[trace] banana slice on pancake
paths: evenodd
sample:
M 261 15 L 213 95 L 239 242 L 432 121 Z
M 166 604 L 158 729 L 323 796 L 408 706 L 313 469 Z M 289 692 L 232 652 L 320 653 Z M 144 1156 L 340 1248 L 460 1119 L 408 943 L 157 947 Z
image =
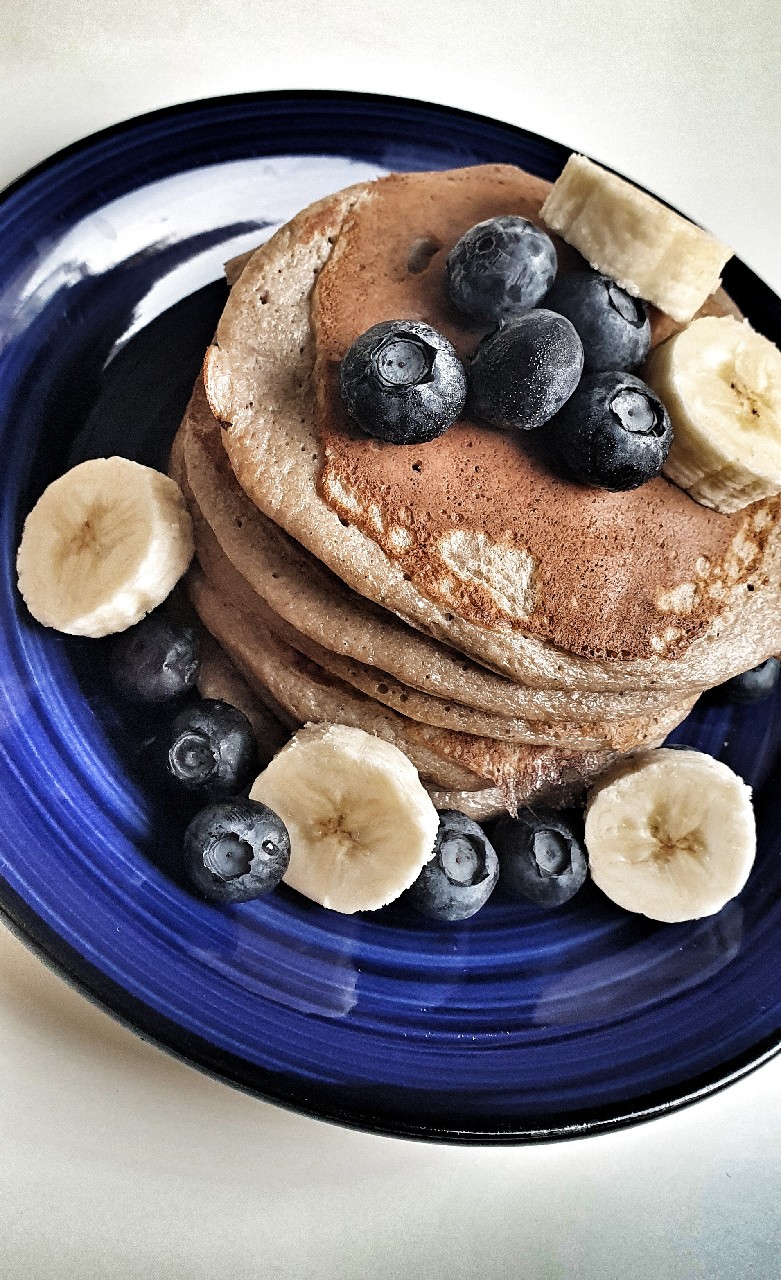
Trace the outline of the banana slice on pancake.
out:
M 50 484 L 26 519 L 17 558 L 18 587 L 32 615 L 45 625 L 69 634 L 98 637 L 126 630 L 166 598 L 189 565 L 194 549 L 192 522 L 178 484 L 156 470 L 119 456 L 82 462 Z
M 773 343 L 743 322 L 727 317 L 700 317 L 651 353 L 645 371 L 646 379 L 667 406 L 673 426 L 674 440 L 663 470 L 665 475 L 699 503 L 728 514 L 781 491 L 781 353 Z
M 591 876 L 599 888 L 619 906 L 658 921 L 679 922 L 714 915 L 743 888 L 753 864 L 756 848 L 756 831 L 750 788 L 725 764 L 697 751 L 664 748 L 635 755 L 614 768 L 592 790 L 586 810 L 585 833 Z
M 350 725 L 306 725 L 255 780 L 249 797 L 267 804 L 283 819 L 291 838 L 291 858 L 284 882 L 319 904 L 345 914 L 380 908 L 395 899 L 414 882 L 423 866 L 432 856 L 439 821 L 437 812 L 413 765 L 397 747 Z
M 732 250 L 649 195 L 581 155 L 571 155 L 540 211 L 544 222 L 578 250 L 594 268 L 610 276 L 629 293 L 644 298 L 677 321 L 688 322 L 720 284 L 720 274 Z

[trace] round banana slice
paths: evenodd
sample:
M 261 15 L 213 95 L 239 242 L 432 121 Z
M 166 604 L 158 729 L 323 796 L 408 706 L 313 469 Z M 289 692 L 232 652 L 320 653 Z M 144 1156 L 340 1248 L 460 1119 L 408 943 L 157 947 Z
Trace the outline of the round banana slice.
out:
M 283 882 L 319 904 L 344 914 L 376 909 L 394 900 L 415 881 L 424 864 L 432 857 L 439 817 L 412 764 L 398 748 L 357 728 L 335 725 L 310 725 L 299 731 L 257 778 L 249 796 L 266 804 L 283 819 L 291 839 L 291 859 Z
M 701 504 L 724 513 L 731 513 L 781 491 L 781 351 L 768 339 L 756 332 L 745 322 L 729 317 L 701 317 L 657 348 L 646 363 L 645 378 L 668 408 L 673 428 L 673 442 L 663 469 L 665 475 Z
M 98 637 L 126 630 L 164 600 L 187 569 L 194 551 L 192 524 L 180 490 L 173 480 L 153 469 L 119 456 L 80 463 L 49 485 L 26 519 L 17 558 L 18 587 L 32 615 L 45 625 L 69 634 Z
M 648 300 L 677 321 L 688 322 L 720 283 L 720 273 L 733 251 L 650 195 L 580 155 L 571 155 L 541 209 L 542 220 L 581 253 L 593 267 L 609 276 L 630 293 Z
M 609 773 L 592 789 L 586 810 L 585 839 L 593 881 L 613 901 L 625 909 L 662 922 L 681 922 L 715 914 L 743 888 L 752 867 L 756 848 L 756 832 L 750 789 L 728 766 L 698 751 L 663 748 L 629 757 Z

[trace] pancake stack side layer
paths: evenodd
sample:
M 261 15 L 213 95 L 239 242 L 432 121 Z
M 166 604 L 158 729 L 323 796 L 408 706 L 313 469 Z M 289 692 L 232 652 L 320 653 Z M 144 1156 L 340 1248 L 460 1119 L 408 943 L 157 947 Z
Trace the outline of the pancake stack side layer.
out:
M 707 510 L 662 478 L 623 494 L 585 488 L 549 474 L 517 437 L 464 418 L 437 440 L 415 447 L 385 444 L 361 435 L 344 411 L 338 392 L 338 364 L 354 338 L 381 319 L 414 319 L 433 324 L 468 358 L 485 331 L 464 326 L 447 302 L 444 265 L 448 250 L 470 225 L 497 214 L 516 213 L 536 222 L 550 185 L 506 165 L 429 174 L 394 175 L 335 194 L 306 209 L 232 271 L 232 291 L 174 445 L 170 463 L 194 517 L 197 563 L 189 577 L 191 599 L 214 640 L 201 684 L 261 718 L 265 706 L 289 726 L 324 720 L 355 725 L 395 743 L 411 758 L 440 807 L 458 807 L 478 819 L 528 803 L 569 804 L 622 753 L 661 742 L 702 692 L 779 651 L 781 528 L 778 499 L 762 501 L 731 517 Z M 711 314 L 735 314 L 721 290 L 702 309 Z M 655 344 L 677 327 L 658 312 L 652 317 Z M 560 271 L 572 257 L 559 241 Z

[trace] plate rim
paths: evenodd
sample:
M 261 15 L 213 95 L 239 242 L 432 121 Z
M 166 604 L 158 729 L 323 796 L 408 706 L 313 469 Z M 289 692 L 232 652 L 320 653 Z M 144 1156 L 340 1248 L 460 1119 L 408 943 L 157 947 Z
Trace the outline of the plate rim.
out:
M 220 94 L 173 103 L 128 117 L 81 136 L 44 157 L 23 171 L 0 189 L 0 206 L 22 188 L 60 163 L 104 141 L 108 141 L 141 125 L 164 120 L 202 109 L 207 110 L 217 105 L 282 101 L 300 102 L 319 100 L 352 102 L 356 105 L 370 103 L 432 110 L 458 120 L 470 120 L 536 140 L 559 151 L 566 157 L 573 150 L 565 144 L 523 127 L 474 111 L 422 98 L 385 94 L 367 91 L 301 88 L 244 91 L 231 94 Z
M 504 1146 L 539 1145 L 627 1129 L 691 1106 L 749 1076 L 781 1051 L 781 1033 L 764 1038 L 758 1055 L 752 1049 L 698 1078 L 680 1093 L 675 1086 L 652 1093 L 644 1106 L 619 1111 L 613 1103 L 554 1122 L 541 1115 L 537 1125 L 491 1127 L 427 1121 L 425 1125 L 400 1118 L 398 1114 L 345 1106 L 324 1099 L 332 1091 L 320 1085 L 308 1091 L 319 1096 L 308 1103 L 306 1088 L 261 1083 L 248 1077 L 273 1074 L 214 1045 L 186 1029 L 140 1000 L 86 959 L 47 924 L 0 877 L 0 922 L 55 974 L 96 1007 L 148 1043 L 191 1068 L 252 1097 L 312 1119 L 379 1136 L 458 1146 Z M 149 1026 L 137 1020 L 136 1011 L 142 1009 Z
M 192 1033 L 135 996 L 80 953 L 39 916 L 0 875 L 0 920 L 38 959 L 94 1005 L 148 1043 L 205 1074 L 250 1095 L 310 1118 L 382 1136 L 456 1145 L 531 1145 L 572 1139 L 627 1128 L 693 1105 L 752 1073 L 781 1052 L 781 1027 L 732 1059 L 691 1080 L 649 1094 L 643 1106 L 611 1103 L 553 1121 L 541 1115 L 539 1125 L 446 1123 L 429 1120 L 422 1124 L 401 1118 L 396 1111 L 385 1114 L 377 1107 L 348 1106 L 323 1097 L 334 1092 L 330 1086 L 309 1086 L 298 1078 L 286 1086 L 268 1078 L 274 1074 Z M 538 142 L 565 158 L 573 152 L 566 144 L 515 124 L 469 110 L 420 98 L 350 90 L 300 88 L 247 91 L 176 102 L 117 121 L 68 143 L 26 169 L 0 191 L 0 209 L 31 184 L 66 161 L 138 128 L 195 113 L 240 104 L 342 102 L 357 106 L 414 107 L 460 121 L 470 121 Z M 739 261 L 762 291 L 776 301 L 777 295 L 756 272 Z

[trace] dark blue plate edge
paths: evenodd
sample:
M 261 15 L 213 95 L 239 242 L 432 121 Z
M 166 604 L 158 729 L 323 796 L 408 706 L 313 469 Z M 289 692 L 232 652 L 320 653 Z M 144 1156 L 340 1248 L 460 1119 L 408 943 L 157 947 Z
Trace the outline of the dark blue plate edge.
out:
M 483 114 L 423 99 L 356 91 L 315 89 L 289 89 L 244 92 L 188 100 L 129 117 L 91 133 L 53 152 L 23 172 L 0 190 L 0 205 L 12 198 L 17 191 L 62 162 L 100 143 L 133 131 L 138 125 L 171 119 L 199 110 L 207 110 L 215 103 L 237 105 L 264 102 L 315 103 L 319 101 L 352 103 L 356 105 L 374 104 L 378 106 L 423 109 L 456 121 L 471 121 L 540 143 L 546 149 L 554 152 L 562 168 L 573 149 L 544 135 Z M 778 299 L 771 287 L 736 255 L 725 266 L 723 283 L 728 293 L 740 306 L 740 297 L 736 296 L 731 286 L 736 285 L 740 293 L 747 282 L 739 277 L 746 272 L 752 289 L 757 287 L 761 296 L 752 300 L 752 308 L 761 312 L 763 318 Z M 677 213 L 682 212 L 658 194 L 634 179 L 631 183 Z M 625 176 L 600 159 L 599 165 L 621 178 Z M 761 323 L 754 326 L 763 329 Z M 685 214 L 680 215 L 694 221 Z
M 344 1098 L 353 1091 L 322 1086 L 311 1087 L 249 1063 L 178 1026 L 113 981 L 50 928 L 0 876 L 0 919 L 45 965 L 96 1006 L 149 1043 L 211 1077 L 304 1116 L 379 1135 L 458 1145 L 526 1144 L 557 1141 L 625 1128 L 686 1107 L 752 1073 L 781 1050 L 781 1031 L 765 1038 L 736 1058 L 681 1085 L 649 1094 L 639 1106 L 624 1108 L 616 1104 L 579 1112 L 571 1118 L 538 1116 L 534 1123 L 515 1128 L 504 1119 L 491 1126 L 469 1127 L 453 1116 L 440 1123 L 411 1121 L 373 1107 L 369 1111 Z M 421 99 L 341 90 L 292 89 L 249 92 L 196 99 L 163 107 L 117 122 L 66 145 L 23 172 L 0 192 L 0 205 L 5 204 L 17 191 L 66 160 L 144 124 L 176 118 L 218 104 L 332 102 L 419 109 L 457 120 L 479 123 L 538 142 L 558 153 L 563 166 L 572 149 L 547 137 L 482 114 Z M 762 330 L 766 312 L 778 305 L 774 291 L 741 261 L 733 258 L 725 270 L 724 286 L 740 306 L 742 293 L 749 285 L 760 294 L 751 301 L 763 318 L 754 326 Z
M 359 1091 L 308 1085 L 249 1063 L 186 1030 L 134 996 L 83 957 L 33 912 L 5 882 L 0 879 L 0 921 L 51 970 L 93 1004 L 148 1043 L 204 1074 L 261 1099 L 307 1117 L 382 1136 L 459 1145 L 516 1145 L 558 1141 L 626 1128 L 678 1110 L 719 1091 L 758 1068 L 780 1051 L 781 1035 L 770 1036 L 730 1062 L 679 1087 L 650 1093 L 641 1105 L 623 1109 L 619 1104 L 579 1112 L 570 1118 L 538 1116 L 531 1123 L 515 1128 L 507 1120 L 471 1127 L 454 1115 L 439 1123 L 400 1118 L 398 1114 L 359 1105 Z
M 131 132 L 140 125 L 177 118 L 199 110 L 207 110 L 215 104 L 291 103 L 343 102 L 358 106 L 373 105 L 394 108 L 413 108 L 436 113 L 456 121 L 470 121 L 538 142 L 546 149 L 554 151 L 562 166 L 572 152 L 571 148 L 537 133 L 478 113 L 422 99 L 347 90 L 291 89 L 242 92 L 235 94 L 222 94 L 173 104 L 127 118 L 89 134 L 55 151 L 25 171 L 0 190 L 0 204 L 12 197 L 17 191 L 62 162 L 101 143 Z

